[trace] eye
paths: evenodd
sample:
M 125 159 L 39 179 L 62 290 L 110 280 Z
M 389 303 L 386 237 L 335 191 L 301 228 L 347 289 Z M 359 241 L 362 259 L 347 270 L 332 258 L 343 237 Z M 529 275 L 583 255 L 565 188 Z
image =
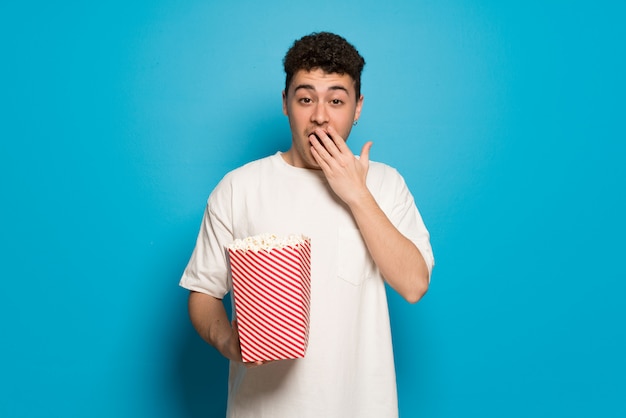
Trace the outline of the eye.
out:
M 344 103 L 343 100 L 339 99 L 333 99 L 332 101 L 331 99 L 331 104 L 334 105 L 340 105 Z
M 308 104 L 312 103 L 312 102 L 311 98 L 305 97 L 298 99 L 299 102 L 303 104 Z

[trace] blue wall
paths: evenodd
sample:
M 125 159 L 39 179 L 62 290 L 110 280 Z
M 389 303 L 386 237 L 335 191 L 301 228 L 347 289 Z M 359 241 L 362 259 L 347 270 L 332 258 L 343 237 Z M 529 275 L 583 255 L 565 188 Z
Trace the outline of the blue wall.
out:
M 397 166 L 407 179 L 430 230 L 437 261 L 430 293 L 415 307 L 392 295 L 390 300 L 396 347 L 402 417 L 626 417 L 625 241 L 626 39 L 624 2 L 603 1 L 408 1 L 228 2 L 158 0 L 139 2 L 4 2 L 0 7 L 0 190 L 2 196 L 0 246 L 0 417 L 183 417 L 222 416 L 225 406 L 226 363 L 196 336 L 186 317 L 186 292 L 176 286 L 192 249 L 207 195 L 227 170 L 289 146 L 289 129 L 281 112 L 282 56 L 295 38 L 316 30 L 333 30 L 355 43 L 368 61 L 364 75 L 365 108 L 350 142 L 356 152 L 366 140 L 375 140 L 371 158 Z

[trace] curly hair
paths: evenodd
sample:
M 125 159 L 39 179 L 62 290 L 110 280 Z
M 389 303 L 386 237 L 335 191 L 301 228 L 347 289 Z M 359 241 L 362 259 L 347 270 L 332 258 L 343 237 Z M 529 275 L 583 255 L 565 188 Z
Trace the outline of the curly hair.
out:
M 287 92 L 294 74 L 300 70 L 310 71 L 316 69 L 321 69 L 327 73 L 348 74 L 354 80 L 357 100 L 360 96 L 361 82 L 361 75 L 365 61 L 353 45 L 349 43 L 342 36 L 327 32 L 320 32 L 307 35 L 295 41 L 284 57 L 283 64 L 286 75 L 285 92 Z

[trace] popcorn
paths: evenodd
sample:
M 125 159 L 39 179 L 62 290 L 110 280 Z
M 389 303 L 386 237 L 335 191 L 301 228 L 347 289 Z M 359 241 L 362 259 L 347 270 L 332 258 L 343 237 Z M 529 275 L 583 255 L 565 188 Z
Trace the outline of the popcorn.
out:
M 243 362 L 248 362 L 300 358 L 304 357 L 308 343 L 310 295 L 310 266 L 311 246 L 309 237 L 294 234 L 281 237 L 271 234 L 262 234 L 234 241 L 228 248 L 233 286 L 235 309 L 239 331 Z
M 290 246 L 295 246 L 303 244 L 308 238 L 300 234 L 291 234 L 286 236 L 280 237 L 273 234 L 266 233 L 253 236 L 242 239 L 237 239 L 227 247 L 230 249 L 235 250 L 246 250 L 259 251 L 264 250 L 269 251 Z

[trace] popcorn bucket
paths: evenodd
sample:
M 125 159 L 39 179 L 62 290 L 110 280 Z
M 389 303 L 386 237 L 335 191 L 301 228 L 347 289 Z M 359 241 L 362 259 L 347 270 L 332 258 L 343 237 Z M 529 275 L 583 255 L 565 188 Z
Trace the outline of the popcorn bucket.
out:
M 304 358 L 308 342 L 310 301 L 310 264 L 311 250 L 310 239 L 301 235 L 279 238 L 273 235 L 262 235 L 235 241 L 228 249 L 233 287 L 236 317 L 239 330 L 242 358 L 244 362 L 249 362 L 300 358 Z

